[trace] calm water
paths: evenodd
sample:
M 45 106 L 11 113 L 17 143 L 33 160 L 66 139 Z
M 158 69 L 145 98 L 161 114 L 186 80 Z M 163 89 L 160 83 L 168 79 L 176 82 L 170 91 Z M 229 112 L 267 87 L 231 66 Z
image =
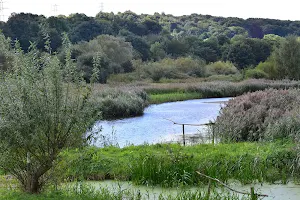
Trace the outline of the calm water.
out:
M 148 186 L 137 186 L 133 185 L 129 182 L 104 181 L 100 182 L 87 182 L 97 189 L 100 188 L 106 188 L 112 191 L 124 190 L 133 191 L 137 192 L 138 191 L 142 194 L 145 199 L 154 200 L 158 200 L 161 193 L 166 196 L 170 195 L 174 196 L 179 193 L 186 191 L 190 191 L 194 192 L 200 189 L 202 191 L 207 191 L 206 187 L 188 187 L 184 189 L 176 188 L 146 187 Z M 263 185 L 259 184 L 245 185 L 241 186 L 240 184 L 230 184 L 230 187 L 242 192 L 250 192 L 250 188 L 252 185 L 255 189 L 255 192 L 259 194 L 264 194 L 269 196 L 262 199 L 265 200 L 300 200 L 300 186 L 290 182 L 286 185 L 264 184 Z M 220 193 L 224 190 L 219 189 Z M 229 190 L 224 189 L 225 192 Z M 242 195 L 239 196 L 242 197 Z
M 121 147 L 132 144 L 137 145 L 147 143 L 151 144 L 156 143 L 174 141 L 182 134 L 182 126 L 176 125 L 165 119 L 169 119 L 176 122 L 181 123 L 200 124 L 215 120 L 219 113 L 220 107 L 225 104 L 220 102 L 227 101 L 231 98 L 215 98 L 213 99 L 208 99 L 192 100 L 154 105 L 149 106 L 145 111 L 143 116 L 111 121 L 101 121 L 97 122 L 94 128 L 97 129 L 102 128 L 101 134 L 108 140 L 109 140 L 115 144 L 116 142 Z M 189 126 L 185 128 L 185 134 L 193 134 L 203 132 L 204 127 L 193 127 Z M 101 146 L 103 140 L 100 139 L 96 144 L 97 146 Z

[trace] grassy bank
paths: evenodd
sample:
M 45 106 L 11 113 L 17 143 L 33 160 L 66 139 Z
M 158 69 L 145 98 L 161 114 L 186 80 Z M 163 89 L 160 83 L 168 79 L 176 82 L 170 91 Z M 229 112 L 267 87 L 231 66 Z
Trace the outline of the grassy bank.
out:
M 172 92 L 174 93 L 156 94 L 150 94 L 149 96 L 150 102 L 148 103 L 152 104 L 156 104 L 168 102 L 182 101 L 187 100 L 194 99 L 198 99 L 202 98 L 202 95 L 200 93 L 194 92 Z
M 249 79 L 251 80 L 240 81 L 242 82 L 217 81 L 207 82 L 185 83 L 164 83 L 154 84 L 156 83 L 140 85 L 139 88 L 145 90 L 150 97 L 150 103 L 161 103 L 173 101 L 177 101 L 190 99 L 207 98 L 235 97 L 241 95 L 245 93 L 268 89 L 269 88 L 281 89 L 294 88 L 300 88 L 300 81 L 292 81 L 286 80 L 280 81 Z
M 292 144 L 270 143 L 261 144 L 259 143 L 238 143 L 236 144 L 221 144 L 214 146 L 209 144 L 184 147 L 173 144 L 164 144 L 137 146 L 132 146 L 121 149 L 115 147 L 99 148 L 89 148 L 65 151 L 61 156 L 61 161 L 56 170 L 64 180 L 102 180 L 106 179 L 125 180 L 130 180 L 137 184 L 152 185 L 158 185 L 167 187 L 185 185 L 197 185 L 203 183 L 208 183 L 206 179 L 195 174 L 196 169 L 209 176 L 214 177 L 226 182 L 231 179 L 237 180 L 244 184 L 257 181 L 273 183 L 277 181 L 284 183 L 291 178 L 296 178 L 297 170 L 294 166 L 296 155 Z
M 252 92 L 269 88 L 273 88 L 277 89 L 281 88 L 285 89 L 290 88 L 300 88 L 300 81 L 291 81 L 287 80 L 279 81 L 251 79 L 239 82 L 220 81 L 202 82 L 171 83 L 143 83 L 123 85 L 105 85 L 99 84 L 94 86 L 95 96 L 95 104 L 97 104 L 102 114 L 103 119 L 115 119 L 135 116 L 142 115 L 144 110 L 148 103 L 153 104 L 186 100 L 204 98 L 212 98 L 233 97 L 241 95 L 248 92 Z

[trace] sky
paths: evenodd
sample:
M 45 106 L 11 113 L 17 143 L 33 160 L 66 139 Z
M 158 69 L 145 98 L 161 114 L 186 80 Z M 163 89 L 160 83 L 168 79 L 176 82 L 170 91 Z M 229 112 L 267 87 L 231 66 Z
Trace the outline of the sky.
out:
M 64 15 L 68 15 L 72 13 L 84 13 L 89 16 L 95 16 L 101 9 L 101 3 L 103 3 L 103 12 L 123 12 L 127 10 L 130 10 L 138 14 L 144 13 L 147 14 L 152 14 L 156 12 L 177 15 L 186 15 L 194 13 L 201 14 L 207 14 L 215 16 L 249 18 L 267 18 L 289 20 L 300 20 L 300 1 L 296 0 L 180 0 L 149 0 L 145 1 L 141 0 L 59 0 L 0 0 L 4 2 L 4 19 L 7 19 L 13 12 L 18 13 L 23 12 L 27 13 L 42 14 L 46 16 L 56 15 L 60 14 Z M 54 12 L 54 5 L 57 5 L 57 12 Z

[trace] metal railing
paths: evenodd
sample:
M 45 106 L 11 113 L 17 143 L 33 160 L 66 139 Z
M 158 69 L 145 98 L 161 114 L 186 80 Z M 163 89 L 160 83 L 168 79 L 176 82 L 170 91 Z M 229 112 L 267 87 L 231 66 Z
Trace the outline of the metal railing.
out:
M 169 121 L 173 123 L 175 125 L 181 125 L 182 127 L 182 133 L 183 141 L 183 145 L 186 146 L 185 128 L 185 126 L 214 126 L 215 124 L 216 123 L 212 122 L 201 124 L 195 124 L 183 123 L 179 123 L 169 119 L 165 118 L 164 119 Z M 212 129 L 212 144 L 214 144 L 215 138 L 215 132 L 213 127 Z

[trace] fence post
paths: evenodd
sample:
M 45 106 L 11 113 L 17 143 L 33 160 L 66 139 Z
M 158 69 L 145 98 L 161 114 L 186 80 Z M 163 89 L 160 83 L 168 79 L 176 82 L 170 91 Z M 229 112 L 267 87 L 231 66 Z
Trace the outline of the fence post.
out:
M 204 199 L 209 200 L 210 199 L 211 189 L 211 183 L 212 185 L 211 179 L 209 179 L 208 188 L 206 196 L 206 198 Z
M 185 131 L 184 126 L 186 125 L 182 124 L 183 136 L 183 145 L 185 146 L 186 145 L 185 138 Z
M 215 140 L 215 128 L 214 124 L 211 124 L 212 128 L 212 143 L 214 146 Z
M 254 187 L 251 187 L 251 194 L 250 192 L 251 196 L 251 200 L 258 200 L 257 196 L 254 191 Z

